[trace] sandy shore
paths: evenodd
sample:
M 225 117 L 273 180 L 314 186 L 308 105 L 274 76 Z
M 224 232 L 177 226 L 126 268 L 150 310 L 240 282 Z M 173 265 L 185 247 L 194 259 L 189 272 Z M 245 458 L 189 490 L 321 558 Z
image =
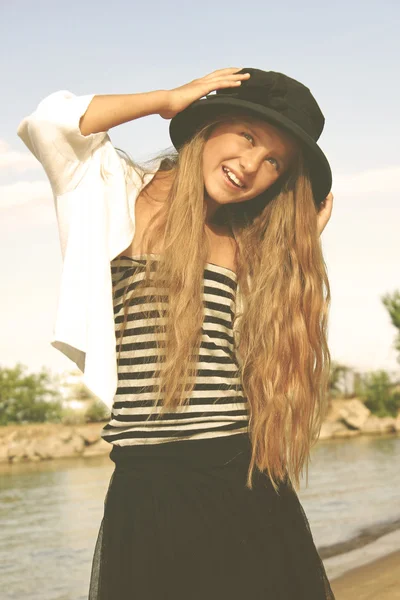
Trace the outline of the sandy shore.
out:
M 331 581 L 331 586 L 337 600 L 400 600 L 400 551 L 396 551 L 377 560 L 354 569 Z

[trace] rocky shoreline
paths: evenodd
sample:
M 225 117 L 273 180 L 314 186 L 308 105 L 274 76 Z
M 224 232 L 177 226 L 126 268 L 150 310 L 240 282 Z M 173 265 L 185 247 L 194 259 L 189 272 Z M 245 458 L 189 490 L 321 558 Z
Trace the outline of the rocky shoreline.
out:
M 10 425 L 0 427 L 0 463 L 13 463 L 31 461 L 37 461 L 68 457 L 85 457 L 109 454 L 111 449 L 110 444 L 104 441 L 100 436 L 101 429 L 106 424 L 101 422 L 82 425 L 67 425 L 50 423 L 21 425 Z M 319 440 L 323 440 L 367 435 L 400 434 L 400 412 L 396 419 L 391 417 L 380 418 L 371 414 L 361 401 L 357 399 L 346 400 L 340 399 L 333 399 L 330 403 L 330 408 L 322 426 Z
M 100 437 L 100 432 L 105 423 L 94 423 L 83 425 L 68 425 L 49 423 L 42 424 L 12 425 L 0 427 L 0 463 L 7 463 L 32 462 L 60 458 L 85 457 L 109 454 L 112 447 Z
M 400 434 L 400 410 L 397 417 L 379 417 L 370 413 L 371 412 L 360 399 L 354 398 L 349 400 L 339 399 L 331 399 L 329 410 L 322 425 L 319 440 L 348 437 L 363 435 Z

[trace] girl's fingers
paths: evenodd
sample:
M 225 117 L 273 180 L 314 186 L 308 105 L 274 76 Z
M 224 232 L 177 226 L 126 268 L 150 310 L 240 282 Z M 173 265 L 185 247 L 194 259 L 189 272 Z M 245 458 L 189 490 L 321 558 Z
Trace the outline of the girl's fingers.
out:
M 207 83 L 212 83 L 225 82 L 240 81 L 244 81 L 248 79 L 250 77 L 246 74 L 234 74 L 230 76 L 225 75 L 224 77 L 213 78 L 208 80 L 207 79 Z
M 196 83 L 200 86 L 202 90 L 207 90 L 206 93 L 217 90 L 230 87 L 236 87 L 240 86 L 243 79 L 239 79 L 237 75 L 236 78 L 230 79 L 218 79 L 214 80 L 202 81 L 201 80 Z
M 199 82 L 198 87 L 199 93 L 197 94 L 199 98 L 204 96 L 212 92 L 220 89 L 229 88 L 240 87 L 241 83 L 240 81 L 228 81 L 223 81 L 217 82 Z
M 240 68 L 223 68 L 225 69 L 220 69 L 213 72 L 205 76 L 203 79 L 206 79 L 221 76 L 228 74 L 232 74 L 241 70 Z
M 169 105 L 174 107 L 163 114 L 164 118 L 172 118 L 173 115 L 183 110 L 192 102 L 205 96 L 214 91 L 225 88 L 232 88 L 239 87 L 243 81 L 249 77 L 249 74 L 238 74 L 236 68 L 229 68 L 216 71 L 208 76 L 194 80 L 192 82 L 171 90 L 173 100 Z
M 239 86 L 241 85 L 241 81 L 235 80 L 222 80 L 224 81 L 212 82 L 212 88 L 213 90 L 222 89 L 225 87 Z
M 232 78 L 237 77 L 243 79 L 248 79 L 251 75 L 247 73 L 242 74 L 237 71 L 241 70 L 236 68 L 232 69 L 229 69 L 224 69 L 216 71 L 200 79 L 203 80 L 210 80 L 224 78 Z

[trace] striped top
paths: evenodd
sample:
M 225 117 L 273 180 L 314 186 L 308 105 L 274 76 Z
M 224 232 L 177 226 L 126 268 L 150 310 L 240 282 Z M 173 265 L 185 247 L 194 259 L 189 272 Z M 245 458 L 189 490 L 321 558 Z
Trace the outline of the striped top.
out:
M 118 367 L 118 384 L 109 422 L 102 430 L 101 435 L 104 440 L 118 446 L 162 443 L 184 440 L 213 438 L 248 432 L 248 405 L 243 393 L 239 365 L 234 352 L 233 320 L 235 313 L 235 299 L 237 284 L 237 275 L 228 268 L 206 262 L 203 290 L 204 316 L 196 382 L 191 397 L 187 405 L 171 409 L 158 418 L 159 407 L 154 408 L 155 400 L 154 388 L 160 379 L 154 369 L 157 358 L 156 336 L 153 332 L 153 327 L 146 324 L 142 310 L 145 305 L 147 310 L 152 299 L 143 297 L 143 303 L 130 302 Z M 142 257 L 120 257 L 111 261 L 115 325 L 123 323 L 124 313 L 122 300 L 125 289 L 129 283 L 128 292 L 140 280 L 144 278 L 146 259 Z M 117 353 L 121 337 L 117 335 Z M 154 413 L 149 417 L 151 407 Z

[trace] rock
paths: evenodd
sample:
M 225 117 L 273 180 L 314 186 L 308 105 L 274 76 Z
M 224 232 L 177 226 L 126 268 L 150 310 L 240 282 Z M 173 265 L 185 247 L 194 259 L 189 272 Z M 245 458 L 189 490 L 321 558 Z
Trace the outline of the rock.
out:
M 101 439 L 100 432 L 100 427 L 96 427 L 94 430 L 91 426 L 85 428 L 81 427 L 76 429 L 76 431 L 83 439 L 85 443 L 85 445 L 90 445 L 95 444 Z
M 325 421 L 322 424 L 319 438 L 320 440 L 329 439 L 333 438 L 336 431 L 341 430 L 344 428 L 347 429 L 343 424 L 337 421 L 333 422 Z
M 25 455 L 28 460 L 35 461 L 39 461 L 41 460 L 40 455 L 36 452 L 37 440 L 31 440 L 26 446 L 25 451 Z
M 4 427 L 0 441 L 0 462 L 36 461 L 67 457 L 82 456 L 86 448 L 88 455 L 97 455 L 109 453 L 111 449 L 109 444 L 100 438 L 101 423 L 97 424 L 88 424 L 77 428 L 60 424 L 37 424 L 26 426 L 19 426 L 8 431 Z
M 322 424 L 318 440 L 330 439 L 332 436 L 332 430 L 333 424 L 329 422 L 324 421 Z
M 26 449 L 27 445 L 26 441 L 22 440 L 20 441 L 12 441 L 8 446 L 8 455 L 9 459 L 13 462 L 17 462 L 26 458 Z
M 6 435 L 5 441 L 9 444 L 14 441 L 17 437 L 17 432 L 15 429 L 14 431 L 7 436 Z
M 56 439 L 53 437 L 47 437 L 49 438 L 40 439 L 36 441 L 35 448 L 35 453 L 42 459 L 49 459 L 53 458 L 59 446 L 60 446 L 64 443 L 60 440 Z
M 375 415 L 370 415 L 366 421 L 361 429 L 362 433 L 368 433 L 370 434 L 375 433 L 380 434 L 381 432 L 380 418 Z
M 69 441 L 63 444 L 58 455 L 59 457 L 66 456 L 73 456 L 78 454 L 82 454 L 85 445 L 83 439 L 78 434 L 74 433 L 73 434 Z
M 395 421 L 395 430 L 398 432 L 400 432 L 400 411 Z
M 348 400 L 332 398 L 330 401 L 329 409 L 325 419 L 326 422 L 338 422 L 341 418 L 340 414 L 342 409 L 346 409 L 346 405 L 350 402 Z
M 85 457 L 99 455 L 109 454 L 111 451 L 111 444 L 107 442 L 101 438 L 96 443 L 89 446 L 85 448 L 82 455 Z
M 362 432 L 370 434 L 374 433 L 379 434 L 383 433 L 396 432 L 396 419 L 392 417 L 388 417 L 380 418 L 375 415 L 370 415 L 362 428 Z
M 352 437 L 360 435 L 360 430 L 354 429 L 350 429 L 343 425 L 343 428 L 340 428 L 335 431 L 334 432 L 333 437 L 336 438 L 343 438 Z
M 9 462 L 8 446 L 5 444 L 1 444 L 0 447 L 0 463 Z
M 63 442 L 69 442 L 71 439 L 73 435 L 73 430 L 71 429 L 67 429 L 64 431 L 60 432 L 59 437 Z
M 367 420 L 371 412 L 360 400 L 356 399 L 352 399 L 340 408 L 339 413 L 340 418 L 349 426 L 355 429 L 361 429 Z
M 393 417 L 385 417 L 380 419 L 382 432 L 386 433 L 389 432 L 391 433 L 396 431 L 396 419 Z
M 356 429 L 349 429 L 346 424 L 341 421 L 324 421 L 322 424 L 319 439 L 320 440 L 336 438 L 354 437 L 355 436 L 360 435 L 360 431 Z
M 65 442 L 62 441 L 59 436 L 46 438 L 36 441 L 36 452 L 42 459 L 46 459 L 66 457 L 81 455 L 84 447 L 84 442 L 81 436 L 73 433 L 69 441 Z

